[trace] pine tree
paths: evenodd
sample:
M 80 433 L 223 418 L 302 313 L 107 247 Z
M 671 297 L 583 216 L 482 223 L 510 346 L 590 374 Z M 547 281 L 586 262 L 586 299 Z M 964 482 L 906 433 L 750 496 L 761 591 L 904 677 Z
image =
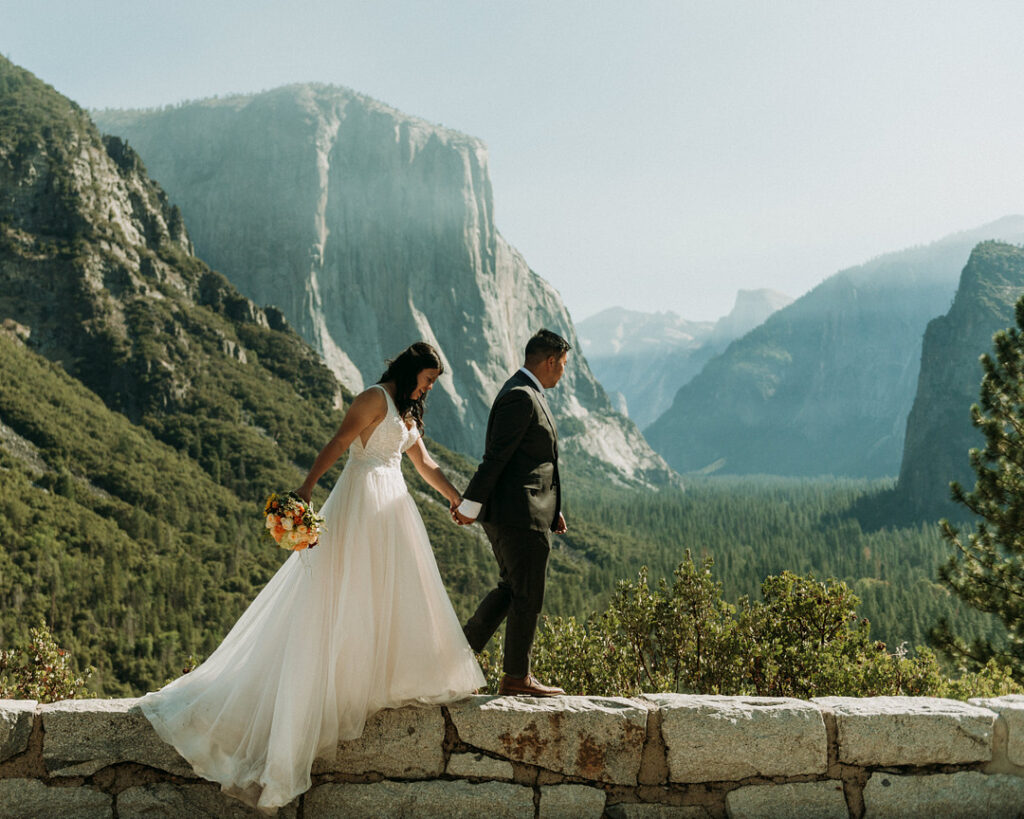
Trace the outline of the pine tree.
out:
M 962 537 L 961 531 L 945 520 L 940 521 L 943 535 L 956 552 L 940 570 L 941 579 L 970 607 L 998 616 L 1007 630 L 1006 641 L 999 645 L 986 638 L 968 644 L 956 636 L 944 618 L 931 636 L 947 654 L 977 668 L 993 658 L 1009 667 L 1017 680 L 1024 680 L 1024 297 L 1015 305 L 1016 326 L 998 332 L 993 336 L 994 355 L 983 354 L 980 359 L 983 371 L 979 403 L 971 407 L 972 424 L 984 434 L 985 448 L 969 450 L 969 462 L 977 477 L 973 491 L 968 492 L 957 482 L 950 483 L 952 498 L 978 517 L 973 531 Z

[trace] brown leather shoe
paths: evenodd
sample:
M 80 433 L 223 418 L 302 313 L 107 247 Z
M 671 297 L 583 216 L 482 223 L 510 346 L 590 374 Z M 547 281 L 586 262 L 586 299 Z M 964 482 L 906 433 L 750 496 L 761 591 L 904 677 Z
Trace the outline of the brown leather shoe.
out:
M 529 674 L 524 678 L 520 679 L 506 675 L 502 677 L 498 692 L 500 696 L 512 695 L 517 696 L 550 697 L 565 695 L 565 691 L 558 687 L 543 685 Z

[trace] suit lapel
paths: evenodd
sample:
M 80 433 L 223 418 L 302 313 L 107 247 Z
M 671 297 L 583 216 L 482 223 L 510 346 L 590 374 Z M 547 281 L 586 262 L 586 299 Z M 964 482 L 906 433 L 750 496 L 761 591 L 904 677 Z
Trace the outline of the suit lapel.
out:
M 531 388 L 547 420 L 553 436 L 554 451 L 557 457 L 557 428 L 543 390 L 537 386 L 532 379 L 521 371 L 517 371 L 512 378 L 518 379 L 518 383 L 525 385 Z
M 542 392 L 538 392 L 538 398 L 553 432 L 557 430 L 555 423 L 545 396 Z
M 531 381 L 531 386 L 533 387 L 537 397 L 538 402 L 542 409 L 546 417 L 552 433 L 554 451 L 557 457 L 557 427 L 555 423 L 549 406 L 546 400 L 543 390 L 538 390 L 535 385 Z

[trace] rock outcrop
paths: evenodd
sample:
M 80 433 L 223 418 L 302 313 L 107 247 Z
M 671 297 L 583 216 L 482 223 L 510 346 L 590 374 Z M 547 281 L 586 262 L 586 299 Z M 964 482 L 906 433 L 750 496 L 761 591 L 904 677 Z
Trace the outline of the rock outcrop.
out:
M 525 698 L 476 696 L 446 707 L 414 707 L 380 712 L 369 721 L 363 737 L 339 744 L 335 758 L 316 760 L 312 788 L 280 811 L 282 817 L 420 816 L 627 819 L 736 817 L 1017 816 L 1024 801 L 1024 766 L 1006 750 L 1021 745 L 1021 697 L 960 701 L 906 697 L 796 699 L 656 694 L 633 699 L 565 697 L 542 702 Z M 155 816 L 238 817 L 259 815 L 192 773 L 188 765 L 157 736 L 132 700 L 88 700 L 39 705 L 34 702 L 0 700 L 0 816 Z
M 198 253 L 257 302 L 276 304 L 346 385 L 357 390 L 379 378 L 386 360 L 417 338 L 434 343 L 443 353 L 447 369 L 430 396 L 429 434 L 454 449 L 479 456 L 491 400 L 504 380 L 520 365 L 525 341 L 542 325 L 566 336 L 580 350 L 571 319 L 558 294 L 497 231 L 485 146 L 477 139 L 416 119 L 344 88 L 299 84 L 256 95 L 202 101 L 156 111 L 96 112 L 100 127 L 128 139 L 183 211 Z M 658 484 L 674 478 L 632 422 L 617 413 L 578 351 L 552 399 L 569 460 L 602 459 L 623 480 Z
M 702 372 L 678 392 L 671 408 L 644 433 L 671 466 L 682 472 L 707 470 L 738 474 L 765 473 L 797 476 L 832 475 L 863 477 L 891 476 L 898 473 L 907 419 L 917 386 L 923 332 L 929 321 L 947 309 L 961 269 L 977 242 L 992 238 L 1014 241 L 1024 240 L 1024 217 L 1012 217 L 924 246 L 883 256 L 862 266 L 840 272 L 772 316 L 706 365 Z
M 1014 304 L 1024 293 L 1024 248 L 990 241 L 976 247 L 964 268 L 957 293 L 948 313 L 929 322 L 924 337 L 917 391 L 906 425 L 906 441 L 895 495 L 896 506 L 917 517 L 958 516 L 964 512 L 950 502 L 949 481 L 957 480 L 968 490 L 974 486 L 975 476 L 968 462 L 968 450 L 985 446 L 983 436 L 970 422 L 970 408 L 978 399 L 983 372 L 978 361 L 980 354 L 993 352 L 992 336 L 998 331 L 1015 325 Z
M 606 389 L 623 397 L 628 415 L 642 428 L 653 422 L 669 408 L 677 391 L 699 373 L 708 360 L 722 351 L 733 341 L 759 325 L 774 312 L 792 302 L 791 298 L 774 290 L 739 290 L 733 310 L 715 322 L 688 321 L 671 312 L 648 313 L 611 308 L 579 322 L 577 326 L 583 350 L 595 374 Z
M 243 338 L 249 330 L 268 341 L 275 330 L 278 345 L 290 345 L 294 367 L 311 384 L 295 384 L 294 392 L 313 386 L 328 409 L 342 396 L 338 384 L 274 309 L 268 313 L 240 295 L 227 281 L 196 258 L 179 209 L 171 204 L 163 190 L 149 178 L 139 156 L 118 137 L 102 137 L 85 112 L 26 71 L 0 58 L 0 75 L 4 82 L 0 105 L 0 318 L 17 322 L 31 349 L 61 363 L 66 371 L 102 397 L 107 405 L 137 422 L 145 415 L 188 405 L 197 380 L 212 370 L 247 393 L 226 362 L 250 365 L 250 376 L 266 378 L 274 356 L 251 362 Z

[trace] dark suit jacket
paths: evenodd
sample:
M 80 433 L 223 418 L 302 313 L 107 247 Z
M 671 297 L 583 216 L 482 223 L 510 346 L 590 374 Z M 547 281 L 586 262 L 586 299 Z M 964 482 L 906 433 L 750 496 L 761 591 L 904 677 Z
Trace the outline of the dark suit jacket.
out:
M 483 504 L 478 520 L 496 525 L 545 531 L 556 527 L 560 510 L 561 496 L 558 468 L 557 428 L 543 393 L 526 374 L 518 370 L 502 387 L 492 406 L 487 427 L 483 460 L 463 496 Z

